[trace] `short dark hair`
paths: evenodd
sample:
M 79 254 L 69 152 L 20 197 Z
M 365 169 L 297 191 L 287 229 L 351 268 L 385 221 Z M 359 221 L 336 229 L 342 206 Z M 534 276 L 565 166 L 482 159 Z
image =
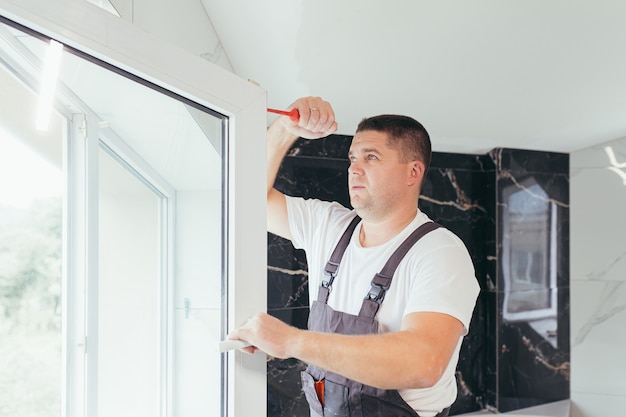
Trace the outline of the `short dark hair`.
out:
M 387 133 L 389 145 L 399 151 L 401 158 L 405 161 L 420 160 L 424 163 L 425 169 L 425 174 L 429 168 L 432 154 L 430 137 L 423 125 L 416 120 L 407 116 L 386 114 L 362 119 L 357 128 L 356 133 L 369 130 Z

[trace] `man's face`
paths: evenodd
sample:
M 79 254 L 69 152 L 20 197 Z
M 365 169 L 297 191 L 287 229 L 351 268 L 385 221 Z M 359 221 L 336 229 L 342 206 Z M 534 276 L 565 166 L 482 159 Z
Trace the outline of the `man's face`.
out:
M 412 162 L 402 162 L 398 151 L 390 147 L 388 143 L 388 134 L 381 132 L 368 130 L 359 132 L 354 136 L 349 152 L 350 165 L 348 169 L 348 182 L 351 205 L 361 217 L 369 215 L 377 217 L 386 215 L 394 209 L 392 208 L 406 197 L 412 169 Z

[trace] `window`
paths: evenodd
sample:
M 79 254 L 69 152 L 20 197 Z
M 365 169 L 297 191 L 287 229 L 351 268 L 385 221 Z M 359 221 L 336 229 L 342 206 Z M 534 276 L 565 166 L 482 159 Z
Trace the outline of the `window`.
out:
M 510 186 L 503 191 L 504 202 L 502 227 L 503 231 L 502 265 L 505 288 L 504 293 L 503 318 L 506 321 L 525 321 L 547 340 L 555 344 L 557 301 L 556 274 L 557 230 L 557 212 L 556 205 L 549 197 L 545 190 L 532 177 L 521 182 L 521 187 L 516 184 Z
M 51 209 L 52 235 L 46 252 L 32 244 L 29 250 L 50 258 L 35 297 L 17 294 L 21 311 L 50 302 L 49 309 L 36 312 L 50 321 L 49 355 L 54 356 L 47 379 L 40 378 L 43 389 L 21 375 L 3 383 L 25 388 L 0 398 L 0 410 L 27 417 L 31 405 L 24 395 L 36 390 L 49 409 L 37 415 L 95 416 L 120 416 L 252 415 L 254 410 L 265 409 L 265 358 L 238 353 L 218 354 L 216 346 L 229 330 L 266 306 L 264 177 L 244 174 L 243 169 L 263 171 L 265 123 L 265 93 L 257 87 L 213 68 L 211 64 L 159 45 L 158 52 L 152 39 L 106 13 L 89 16 L 94 28 L 104 28 L 101 33 L 89 32 L 67 12 L 95 13 L 91 6 L 62 1 L 50 5 L 44 1 L 29 7 L 6 1 L 0 4 L 0 81 L 2 89 L 15 88 L 15 95 L 3 95 L 2 129 L 11 130 L 13 141 L 33 149 L 34 154 L 54 148 L 54 175 L 43 172 L 36 180 L 58 179 Z M 44 136 L 33 133 L 30 127 L 49 41 L 62 26 L 65 46 L 56 84 L 52 129 Z M 2 209 L 0 213 L 0 233 L 15 233 L 15 227 L 39 228 L 36 223 L 24 226 Z M 20 283 L 21 276 L 14 271 L 4 272 L 0 296 L 6 298 Z M 22 348 L 14 332 L 5 347 L 8 358 Z M 2 154 L 18 155 L 5 140 L 1 142 Z M 39 32 L 28 29 L 29 20 L 37 17 Z M 44 334 L 32 332 L 23 337 L 30 343 Z M 133 49 L 129 51 L 127 39 L 133 39 Z M 76 39 L 91 45 L 84 48 Z
M 0 415 L 38 416 L 43 415 L 58 416 L 61 410 L 62 326 L 61 308 L 62 284 L 61 256 L 62 250 L 62 207 L 63 179 L 61 163 L 63 144 L 57 134 L 42 138 L 30 137 L 33 141 L 27 144 L 13 135 L 21 126 L 20 120 L 12 120 L 10 130 L 5 111 L 0 111 L 0 215 L 0 370 Z M 0 101 L 5 102 L 7 95 L 23 103 L 29 99 L 19 84 L 0 70 L 0 84 L 3 92 Z

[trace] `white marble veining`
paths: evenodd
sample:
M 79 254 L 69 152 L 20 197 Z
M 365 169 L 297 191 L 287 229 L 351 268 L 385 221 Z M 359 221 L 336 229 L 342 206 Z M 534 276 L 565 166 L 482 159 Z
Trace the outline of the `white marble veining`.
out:
M 570 197 L 570 246 L 571 358 L 572 368 L 571 391 L 571 417 L 601 417 L 620 414 L 626 402 L 626 379 L 623 374 L 626 369 L 626 268 L 626 186 L 626 138 L 571 154 L 570 163 L 571 172 Z

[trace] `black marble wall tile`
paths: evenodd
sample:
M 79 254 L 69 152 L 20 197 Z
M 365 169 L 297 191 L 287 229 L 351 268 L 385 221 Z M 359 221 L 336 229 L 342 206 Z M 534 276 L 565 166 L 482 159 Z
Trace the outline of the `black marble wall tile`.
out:
M 295 359 L 287 359 L 283 360 L 269 360 L 267 367 L 267 375 L 268 381 L 267 385 L 268 393 L 267 416 L 297 416 L 308 417 L 310 414 L 307 402 L 301 389 L 300 376 L 300 372 L 306 368 L 306 365 L 300 361 Z
M 316 140 L 299 140 L 294 144 L 288 153 L 288 156 L 309 157 L 335 159 L 343 159 L 347 164 L 348 158 L 348 154 L 352 139 L 352 136 L 344 135 L 330 135 L 328 137 Z
M 499 336 L 496 330 L 500 319 L 500 311 L 498 301 L 498 293 L 493 291 L 482 291 L 478 299 L 482 298 L 485 305 L 484 309 L 473 314 L 482 314 L 483 322 L 485 326 L 482 330 L 484 334 L 484 343 L 485 367 L 481 370 L 482 384 L 482 391 L 477 394 L 483 399 L 482 408 L 492 411 L 497 411 L 498 387 L 498 364 Z
M 497 353 L 498 370 L 497 375 L 497 409 L 502 412 L 538 405 L 569 398 L 570 388 L 569 304 L 569 286 L 549 290 L 555 293 L 558 303 L 556 315 L 542 318 L 522 320 L 505 320 L 501 314 L 497 329 L 499 349 Z M 499 304 L 502 312 L 503 299 L 508 295 L 504 292 L 498 292 Z
M 560 351 L 560 356 L 559 361 L 569 369 L 571 356 L 570 355 L 571 350 L 570 339 L 570 315 L 571 311 L 570 294 L 570 288 L 569 284 L 565 286 L 558 287 L 557 300 L 558 305 L 557 310 L 557 321 L 558 325 L 556 338 Z M 566 377 L 567 381 L 571 381 L 569 372 Z M 565 365 L 565 361 L 567 361 L 567 365 Z
M 491 350 L 489 329 L 495 329 L 492 313 L 496 305 L 492 293 L 496 287 L 496 221 L 495 201 L 496 196 L 495 167 L 491 159 L 486 155 L 443 154 L 434 152 L 430 168 L 422 188 L 419 204 L 420 209 L 432 219 L 457 234 L 465 243 L 472 258 L 476 274 L 481 290 L 470 326 L 470 330 L 463 343 L 457 369 L 457 379 L 458 397 L 451 410 L 450 415 L 461 414 L 486 408 L 495 403 L 495 388 L 491 394 L 487 380 L 490 373 L 495 373 L 496 365 L 496 357 L 487 353 Z
M 466 245 L 472 257 L 481 288 L 487 290 L 495 290 L 496 251 L 495 170 L 488 163 L 472 164 L 471 168 L 440 167 L 432 164 L 424 183 L 418 207 L 434 220 L 456 233 Z M 436 157 L 440 154 L 434 153 L 432 162 L 439 162 Z M 449 161 L 453 159 L 449 155 L 445 160 Z M 478 170 L 485 167 L 489 169 L 485 171 Z
M 569 156 L 563 154 L 507 149 L 496 149 L 490 153 L 496 167 L 497 194 L 498 266 L 497 292 L 498 296 L 498 382 L 497 409 L 503 412 L 569 398 L 570 357 L 569 334 Z
M 268 397 L 267 412 L 267 416 L 310 416 L 309 408 L 301 388 L 300 373 L 306 368 L 306 364 L 298 360 L 292 358 L 288 359 L 272 359 L 267 362 L 267 393 Z M 307 328 L 308 313 L 309 311 L 308 307 L 268 309 L 268 314 L 294 326 L 303 329 Z
M 549 339 L 545 337 L 542 330 L 537 330 L 531 322 L 502 322 L 499 331 L 500 344 L 498 378 L 498 410 L 504 412 L 538 405 L 569 398 L 569 352 L 562 347 L 553 345 Z
M 557 205 L 558 231 L 565 246 L 569 233 L 567 202 L 568 157 L 558 154 L 498 149 L 486 155 L 473 155 L 434 153 L 430 169 L 424 183 L 419 203 L 420 208 L 434 220 L 456 233 L 467 246 L 473 261 L 481 290 L 469 331 L 462 346 L 457 374 L 458 398 L 452 408 L 451 416 L 483 409 L 507 411 L 524 405 L 551 401 L 564 395 L 563 381 L 569 370 L 569 322 L 569 288 L 562 288 L 569 278 L 567 262 L 568 248 L 559 245 L 557 257 L 558 270 L 557 287 L 558 311 L 557 348 L 547 348 L 529 323 L 504 321 L 502 312 L 504 296 L 500 258 L 503 250 L 502 231 L 503 188 L 523 187 L 531 177 L 540 183 L 547 195 L 563 204 Z M 312 141 L 300 140 L 295 143 L 284 160 L 277 177 L 276 188 L 291 195 L 337 201 L 350 208 L 347 187 L 347 155 L 352 137 L 335 135 L 321 140 Z M 308 315 L 308 293 L 306 257 L 302 251 L 295 250 L 288 241 L 268 233 L 268 312 L 297 327 L 305 328 Z M 273 360 L 268 363 L 268 416 L 308 416 L 306 401 L 300 392 L 300 372 L 306 365 L 294 360 Z M 552 394 L 542 396 L 521 387 L 542 386 L 533 382 L 535 378 L 545 378 L 551 368 Z M 518 373 L 528 367 L 532 370 L 527 377 Z M 553 367 L 537 366 L 543 359 Z
M 268 300 L 267 305 L 268 310 L 287 309 L 291 309 L 295 307 L 303 307 L 308 309 L 309 304 L 308 291 L 308 276 L 306 258 L 304 251 L 294 249 L 290 241 L 284 239 L 278 236 L 268 233 L 268 268 L 267 272 L 268 286 Z
M 488 357 L 489 348 L 487 331 L 488 327 L 486 322 L 489 318 L 488 311 L 492 311 L 495 306 L 493 293 L 481 291 L 478 298 L 475 311 L 470 324 L 470 331 L 465 338 L 459 357 L 459 365 L 456 372 L 458 396 L 451 409 L 450 415 L 455 415 L 485 408 L 485 405 L 490 403 L 490 398 L 495 398 L 495 394 L 490 396 L 486 392 L 487 386 L 485 382 L 488 377 L 490 370 L 495 373 L 493 369 L 495 362 Z

